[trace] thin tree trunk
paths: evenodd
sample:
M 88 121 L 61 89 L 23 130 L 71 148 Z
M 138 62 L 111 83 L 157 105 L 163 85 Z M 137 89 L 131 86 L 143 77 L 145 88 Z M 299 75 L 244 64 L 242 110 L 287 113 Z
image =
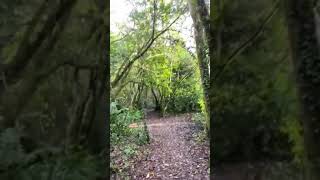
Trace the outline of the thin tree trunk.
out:
M 155 100 L 155 106 L 156 104 L 155 109 L 155 111 L 157 111 L 161 110 L 161 106 L 158 98 L 157 97 L 157 96 L 153 88 L 151 88 L 151 91 L 153 95 Z

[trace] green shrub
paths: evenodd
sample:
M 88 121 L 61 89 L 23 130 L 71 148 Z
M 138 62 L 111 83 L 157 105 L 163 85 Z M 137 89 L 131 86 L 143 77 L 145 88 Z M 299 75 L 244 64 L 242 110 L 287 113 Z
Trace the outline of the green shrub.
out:
M 147 135 L 142 124 L 143 113 L 141 111 L 127 108 L 123 108 L 118 104 L 116 102 L 112 102 L 111 105 L 110 127 L 111 131 L 111 143 L 113 144 L 117 144 L 130 141 L 130 142 L 135 143 L 141 145 L 146 143 L 147 141 Z M 142 125 L 137 128 L 129 128 L 129 125 L 133 123 L 140 123 L 140 125 Z
M 148 142 L 148 135 L 144 128 L 142 119 L 143 120 L 144 116 L 142 111 L 134 109 L 123 107 L 117 102 L 112 102 L 110 109 L 111 114 L 110 118 L 111 138 L 111 166 L 112 172 L 123 179 L 126 179 L 128 176 L 128 170 L 131 166 L 132 160 L 135 155 L 139 152 L 140 147 Z M 129 128 L 129 125 L 133 123 L 137 123 L 138 127 L 134 128 Z
M 40 180 L 44 179 L 45 180 L 49 179 L 56 180 L 94 180 L 100 177 L 105 177 L 105 171 L 103 158 L 91 155 L 87 152 L 82 150 L 71 152 L 67 154 L 54 148 L 50 148 L 46 147 L 40 148 L 33 152 L 29 153 L 25 152 L 20 142 L 20 138 L 21 136 L 17 130 L 13 129 L 6 129 L 0 136 L 0 156 L 1 160 L 0 167 L 0 179 L 23 180 L 33 180 L 35 179 Z

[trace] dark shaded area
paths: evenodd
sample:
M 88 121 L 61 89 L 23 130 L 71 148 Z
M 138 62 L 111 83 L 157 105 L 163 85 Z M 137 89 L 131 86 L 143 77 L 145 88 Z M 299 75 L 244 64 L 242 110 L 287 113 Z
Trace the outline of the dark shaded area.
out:
M 48 0 L 34 0 L 28 1 L 22 0 L 6 1 L 0 2 L 0 48 L 1 52 L 0 61 L 0 160 L 0 179 L 68 179 L 97 179 L 108 176 L 106 169 L 107 165 L 105 156 L 108 151 L 107 136 L 109 80 L 108 74 L 109 68 L 109 18 L 108 14 L 109 5 L 108 1 Z
M 250 178 L 257 179 L 301 179 L 312 180 L 319 179 L 319 151 L 317 134 L 318 130 L 319 103 L 318 92 L 319 87 L 318 78 L 320 73 L 318 64 L 319 54 L 319 16 L 318 5 L 316 1 L 302 0 L 270 1 L 260 0 L 255 2 L 244 0 L 234 2 L 217 0 L 211 4 L 211 12 L 217 12 L 212 17 L 212 39 L 209 39 L 210 45 L 211 71 L 210 82 L 211 146 L 215 151 L 211 157 L 214 162 L 211 167 L 221 168 L 227 164 L 232 179 L 236 179 L 237 172 L 246 171 L 246 163 L 253 167 L 262 165 L 262 170 L 282 164 L 285 169 L 281 170 L 272 170 Z M 216 170 L 219 178 L 228 177 L 227 173 L 223 176 Z

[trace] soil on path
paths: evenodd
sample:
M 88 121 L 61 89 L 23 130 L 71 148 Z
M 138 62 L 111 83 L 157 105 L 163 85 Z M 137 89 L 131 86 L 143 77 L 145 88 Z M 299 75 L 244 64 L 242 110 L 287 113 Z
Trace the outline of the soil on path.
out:
M 136 162 L 130 172 L 132 179 L 150 179 L 167 180 L 171 179 L 192 180 L 204 180 L 209 179 L 209 172 L 208 168 L 209 156 L 209 143 L 200 143 L 195 141 L 195 135 L 202 129 L 191 120 L 191 114 L 185 114 L 177 116 L 173 116 L 164 118 L 159 117 L 159 115 L 153 112 L 147 114 L 147 125 L 150 137 L 150 144 L 146 146 L 146 150 L 149 152 L 146 158 L 143 159 Z

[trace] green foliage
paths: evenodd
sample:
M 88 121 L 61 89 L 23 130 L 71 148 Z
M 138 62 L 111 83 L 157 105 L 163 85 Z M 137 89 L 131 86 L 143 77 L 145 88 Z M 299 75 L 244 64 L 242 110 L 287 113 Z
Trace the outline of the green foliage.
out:
M 216 102 L 215 107 L 215 124 L 212 126 L 216 135 L 216 159 L 229 157 L 227 159 L 248 158 L 258 158 L 262 156 L 265 158 L 282 158 L 287 157 L 290 146 L 287 141 L 286 135 L 280 131 L 280 127 L 282 119 L 281 109 L 279 103 L 272 93 L 275 89 L 266 92 L 262 89 L 258 90 L 258 93 L 244 95 L 243 92 L 238 92 L 239 88 L 219 91 L 219 96 L 215 97 Z M 225 132 L 228 132 L 227 136 Z
M 139 145 L 146 144 L 147 136 L 141 120 L 143 116 L 136 116 L 133 114 L 142 114 L 140 109 L 154 109 L 161 112 L 162 116 L 171 113 L 198 112 L 202 111 L 198 100 L 202 97 L 202 90 L 197 60 L 194 54 L 186 47 L 186 43 L 179 30 L 176 26 L 179 22 L 171 27 L 153 41 L 151 38 L 154 30 L 155 37 L 172 22 L 184 11 L 187 4 L 186 1 L 177 0 L 169 1 L 164 0 L 158 1 L 135 0 L 133 10 L 130 14 L 129 23 L 119 26 L 119 32 L 111 32 L 111 50 L 110 54 L 111 74 L 111 80 L 117 79 L 121 73 L 128 69 L 121 80 L 117 83 L 112 84 L 111 95 L 111 133 L 112 155 L 112 169 L 118 173 L 125 171 L 130 163 L 130 159 L 140 153 Z M 144 49 L 148 45 L 147 41 L 153 43 L 142 55 L 135 59 Z M 129 124 L 137 123 L 139 128 L 129 128 Z M 183 14 L 179 21 L 182 23 L 184 16 L 188 14 Z M 155 12 L 155 21 L 153 18 Z M 153 30 L 153 21 L 155 27 Z
M 136 155 L 136 149 L 131 146 L 125 146 L 125 147 L 124 151 L 123 151 L 126 156 L 130 157 L 134 155 L 135 153 Z
M 118 95 L 117 100 L 121 95 L 122 101 L 126 106 L 129 106 L 133 96 L 127 96 L 130 94 L 135 94 L 137 86 L 130 86 L 131 83 L 136 84 L 140 83 L 145 87 L 144 91 L 148 91 L 151 95 L 150 89 L 154 89 L 158 100 L 162 109 L 166 112 L 172 113 L 177 112 L 177 113 L 195 111 L 200 111 L 200 107 L 198 103 L 202 93 L 202 88 L 200 85 L 200 78 L 198 72 L 196 61 L 188 51 L 181 46 L 183 45 L 179 43 L 173 46 L 164 46 L 157 43 L 155 47 L 148 52 L 146 57 L 143 61 L 137 62 L 137 65 L 132 70 L 132 75 L 127 77 L 126 81 L 129 83 L 122 91 L 122 93 Z M 154 101 L 154 97 L 149 95 L 148 97 L 144 97 L 143 104 L 147 104 L 146 102 Z M 141 94 L 145 96 L 145 93 Z
M 216 157 L 217 160 L 248 160 L 271 159 L 290 159 L 296 154 L 298 158 L 301 153 L 301 140 L 299 134 L 299 127 L 295 122 L 297 118 L 295 113 L 297 104 L 295 97 L 294 85 L 290 79 L 291 65 L 287 55 L 287 49 L 288 45 L 285 37 L 287 37 L 284 24 L 284 17 L 281 13 L 277 13 L 273 19 L 266 25 L 261 34 L 254 39 L 243 52 L 235 57 L 233 62 L 227 65 L 223 73 L 215 79 L 212 90 L 212 106 L 214 122 L 213 127 Z M 272 2 L 264 0 L 253 2 L 243 0 L 235 2 L 224 1 L 223 10 L 219 17 L 223 19 L 222 46 L 222 54 L 221 61 L 213 66 L 218 68 L 213 70 L 214 74 L 219 71 L 222 64 L 226 62 L 235 49 L 241 46 L 247 39 L 251 37 L 261 24 L 261 19 L 265 18 L 267 13 L 274 4 Z M 294 153 L 290 153 L 292 148 Z
M 192 56 L 187 50 L 183 48 L 181 43 L 171 46 L 167 46 L 159 45 L 148 53 L 149 57 L 144 61 L 142 65 L 145 71 L 142 71 L 142 79 L 146 82 L 147 86 L 154 88 L 157 94 L 156 96 L 160 101 L 164 113 L 178 113 L 196 111 L 200 110 L 198 103 L 198 101 L 202 93 L 202 90 L 200 84 L 200 79 L 197 75 L 197 67 L 196 60 Z M 155 54 L 159 52 L 166 52 L 161 54 Z
M 0 165 L 0 170 L 4 170 L 8 168 L 12 165 L 17 164 L 23 162 L 24 159 L 26 155 L 20 143 L 20 137 L 16 129 L 6 129 L 0 136 L 0 160 L 1 158 Z
M 201 143 L 210 141 L 208 139 L 208 131 L 209 133 L 208 124 L 205 114 L 204 113 L 206 112 L 200 112 L 196 113 L 193 113 L 192 116 L 192 121 L 193 121 L 202 128 L 204 129 L 197 134 L 196 133 L 196 138 L 195 136 L 196 141 L 197 141 Z
M 110 105 L 111 111 L 110 109 L 111 114 L 110 115 L 111 143 L 114 144 L 124 143 L 129 142 L 141 145 L 147 143 L 147 135 L 144 129 L 142 122 L 143 115 L 141 111 L 137 110 L 133 110 L 128 108 L 121 108 L 119 104 L 113 101 Z M 133 123 L 138 123 L 142 126 L 140 126 L 136 128 L 129 128 L 129 125 Z
M 180 33 L 176 29 L 174 25 L 169 30 L 165 32 L 157 39 L 154 42 L 144 55 L 134 62 L 129 72 L 118 86 L 112 88 L 112 99 L 121 99 L 121 102 L 127 107 L 143 107 L 150 108 L 152 106 L 161 111 L 164 116 L 167 113 L 175 113 L 195 111 L 201 111 L 198 102 L 202 93 L 200 83 L 197 61 L 193 53 L 188 50 L 184 41 Z M 154 5 L 152 1 L 145 1 L 133 1 L 136 6 L 131 13 L 129 20 L 134 25 L 124 25 L 120 27 L 121 32 L 115 32 L 111 33 L 111 79 L 117 77 L 119 72 L 127 65 L 134 56 L 140 52 L 145 42 L 150 39 L 152 31 L 152 19 L 154 11 Z M 172 1 L 156 1 L 156 12 L 155 35 L 169 25 L 181 12 L 187 4 L 179 0 Z M 183 16 L 180 20 L 183 21 Z
M 82 180 L 91 179 L 93 180 L 99 177 L 103 177 L 105 175 L 101 174 L 104 170 L 99 166 L 103 165 L 97 158 L 93 157 L 81 152 L 82 153 L 75 153 L 70 156 L 51 159 L 47 161 L 33 165 L 24 172 L 22 174 L 23 177 L 31 177 L 28 179 L 44 179 L 48 178 L 55 179 L 72 180 L 77 179 Z
M 25 180 L 42 179 L 65 180 L 93 180 L 105 176 L 104 164 L 100 157 L 93 156 L 83 150 L 72 152 L 69 153 L 71 154 L 55 153 L 55 149 L 50 148 L 48 149 L 43 148 L 30 153 L 26 153 L 20 142 L 21 135 L 16 129 L 8 129 L 0 135 L 0 156 L 1 160 L 0 169 L 0 179 Z M 41 155 L 40 154 L 47 151 L 47 150 L 56 155 L 51 156 Z
M 205 115 L 201 112 L 202 113 L 193 113 L 192 116 L 192 121 L 194 121 L 196 123 L 200 124 L 204 123 L 205 119 Z
M 302 133 L 302 129 L 301 125 L 297 119 L 296 118 L 298 116 L 292 117 L 294 116 L 288 116 L 288 119 L 285 120 L 284 124 L 282 128 L 282 131 L 289 135 L 289 139 L 291 143 L 292 141 L 293 146 L 292 148 L 292 152 L 294 155 L 294 162 L 298 164 L 298 165 L 302 165 L 305 156 L 304 151 L 304 145 Z M 289 119 L 290 118 L 294 118 L 296 119 Z
M 111 169 L 116 172 L 118 176 L 125 177 L 127 176 L 127 171 L 130 167 L 132 158 L 138 154 L 142 145 L 145 145 L 148 141 L 148 135 L 146 131 L 142 122 L 143 117 L 143 113 L 141 111 L 121 106 L 117 101 L 110 103 L 110 125 L 111 135 L 110 139 L 111 143 Z M 129 125 L 134 124 L 139 127 L 130 128 Z
M 262 175 L 264 180 L 302 180 L 306 179 L 304 177 L 303 169 L 300 167 L 296 166 L 296 164 L 294 164 L 286 162 L 278 162 L 276 163 L 268 164 L 264 170 L 263 169 Z
M 105 144 L 104 134 L 105 127 L 101 126 L 105 119 L 96 117 L 102 115 L 99 107 L 100 95 L 104 94 L 106 82 L 105 74 L 103 72 L 108 56 L 104 59 L 100 56 L 105 47 L 100 46 L 102 41 L 106 42 L 106 26 L 105 22 L 108 18 L 103 14 L 109 9 L 100 2 L 84 0 L 79 1 L 13 0 L 5 0 L 0 2 L 0 63 L 6 68 L 2 68 L 3 76 L 1 86 L 0 118 L 4 122 L 10 120 L 13 126 L 23 130 L 23 136 L 17 130 L 9 129 L 1 123 L 0 152 L 0 167 L 1 179 L 96 179 L 100 176 L 105 176 L 105 166 L 100 163 L 104 158 L 90 156 L 94 152 L 101 152 Z M 85 142 L 71 142 L 79 146 L 85 144 L 80 150 L 64 153 L 65 148 L 69 145 L 66 141 L 70 138 L 68 129 L 72 129 L 76 126 L 85 131 L 76 133 L 74 139 L 85 139 Z M 70 124 L 77 118 L 75 125 Z M 8 115 L 10 110 L 14 117 Z M 102 123 L 96 126 L 97 121 Z M 60 149 L 57 153 L 55 149 Z M 7 99 L 3 97 L 11 97 Z

